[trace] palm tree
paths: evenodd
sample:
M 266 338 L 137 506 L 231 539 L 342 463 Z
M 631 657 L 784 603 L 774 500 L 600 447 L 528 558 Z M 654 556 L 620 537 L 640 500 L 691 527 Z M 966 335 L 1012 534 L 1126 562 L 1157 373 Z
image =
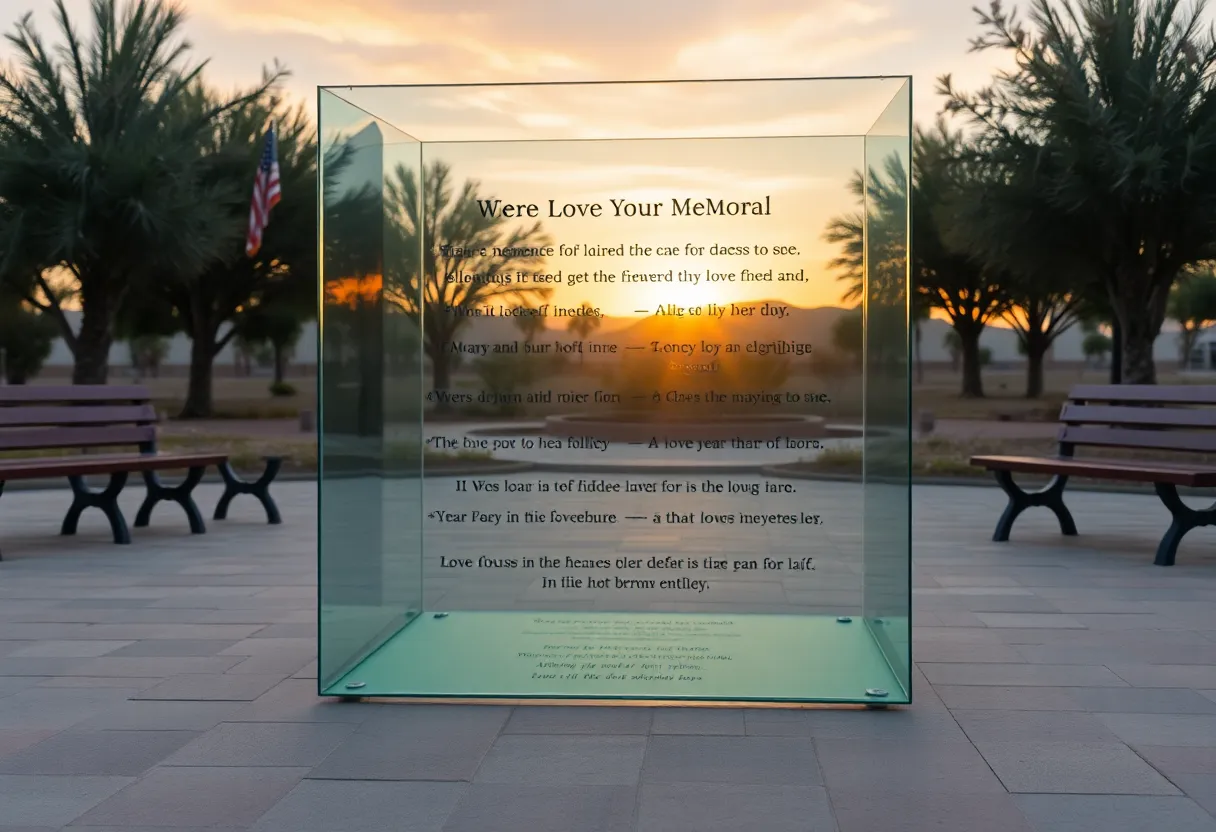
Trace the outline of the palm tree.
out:
M 532 307 L 521 305 L 514 308 L 516 314 L 513 319 L 514 324 L 524 337 L 525 343 L 530 345 L 534 343 L 535 339 L 546 331 L 545 319 Z
M 929 296 L 929 304 L 945 313 L 957 335 L 962 366 L 961 393 L 962 397 L 983 397 L 981 338 L 984 329 L 1004 312 L 1009 305 L 1004 272 L 973 256 L 952 243 L 948 231 L 955 217 L 957 200 L 976 181 L 976 168 L 966 162 L 969 153 L 966 139 L 939 121 L 932 130 L 917 130 L 914 142 L 915 153 L 913 215 L 915 269 L 913 278 Z
M 972 95 L 955 90 L 949 76 L 942 77 L 939 90 L 949 97 L 948 109 L 968 116 L 996 178 L 1013 171 L 1036 196 L 1033 223 L 1026 223 L 1027 203 L 999 191 L 990 194 L 992 215 L 1003 224 L 1011 247 L 1038 245 L 1036 232 L 1048 226 L 1087 264 L 1073 291 L 1083 291 L 1092 279 L 1104 288 L 1115 316 L 1125 382 L 1155 383 L 1153 346 L 1166 317 L 1170 289 L 1185 265 L 1210 257 L 1216 244 L 1216 44 L 1203 16 L 1203 2 L 1184 7 L 1179 0 L 1032 0 L 1028 26 L 994 0 L 988 12 L 979 12 L 983 34 L 972 43 L 975 50 L 998 49 L 1008 52 L 1016 68 L 997 74 L 991 85 Z
M 590 302 L 584 301 L 580 306 L 581 314 L 571 317 L 567 325 L 567 330 L 581 340 L 585 341 L 597 330 L 601 327 L 603 322 L 602 317 L 594 313 L 594 308 Z M 580 353 L 580 365 L 584 364 L 586 349 Z
M 453 341 L 474 317 L 484 315 L 486 308 L 509 302 L 513 306 L 549 297 L 551 289 L 527 282 L 527 277 L 541 267 L 544 259 L 532 253 L 550 242 L 540 223 L 508 229 L 502 217 L 487 217 L 478 207 L 480 183 L 469 179 L 457 190 L 453 188 L 450 166 L 438 160 L 427 167 L 421 177 L 413 170 L 399 164 L 386 184 L 385 207 L 387 218 L 384 298 L 421 323 L 425 353 L 431 362 L 433 390 L 441 408 L 446 410 L 446 392 L 450 389 L 454 364 Z M 459 241 L 459 250 L 447 245 L 448 241 Z
M 0 252 L 19 252 L 28 261 L 17 276 L 11 256 L 0 262 L 0 271 L 60 323 L 62 334 L 75 359 L 74 383 L 105 383 L 116 317 L 125 297 L 165 271 L 198 271 L 230 240 L 223 210 L 200 197 L 195 184 L 199 171 L 198 140 L 218 115 L 250 98 L 249 94 L 216 103 L 184 118 L 177 103 L 199 79 L 204 64 L 188 62 L 189 44 L 179 39 L 183 16 L 179 7 L 163 0 L 93 0 L 90 33 L 83 41 L 62 0 L 55 0 L 54 11 L 62 47 L 50 48 L 26 14 L 6 38 L 18 57 L 18 69 L 0 69 L 0 201 L 12 207 L 0 230 Z M 66 269 L 83 313 L 79 332 L 73 332 L 44 273 L 55 266 Z M 270 75 L 253 95 L 260 95 L 278 76 Z
M 916 131 L 914 146 L 912 217 L 913 240 L 912 321 L 914 345 L 919 356 L 920 326 L 931 308 L 943 311 L 958 334 L 963 366 L 961 394 L 966 397 L 983 397 L 979 339 L 986 325 L 1002 313 L 1007 303 L 999 274 L 965 253 L 960 253 L 943 238 L 953 200 L 973 171 L 956 163 L 965 148 L 964 138 L 939 124 L 934 131 Z M 867 194 L 868 218 L 858 212 L 832 219 L 824 238 L 841 246 L 841 254 L 828 265 L 839 272 L 838 279 L 849 283 L 843 298 L 848 303 L 867 298 L 870 312 L 869 331 L 885 331 L 874 319 L 874 311 L 903 315 L 906 274 L 901 271 L 906 255 L 901 249 L 908 208 L 906 166 L 898 154 L 886 158 L 881 169 L 870 170 L 867 183 L 859 173 L 852 178 L 851 190 L 859 199 Z M 873 239 L 864 241 L 867 230 Z
M 155 286 L 176 311 L 181 326 L 192 342 L 189 382 L 182 417 L 202 419 L 211 415 L 213 366 L 216 355 L 237 335 L 244 312 L 258 308 L 280 327 L 287 326 L 276 307 L 284 307 L 301 323 L 316 306 L 316 152 L 312 145 L 313 129 L 302 107 L 289 108 L 272 95 L 262 95 L 221 114 L 202 138 L 203 178 L 200 184 L 214 204 L 224 209 L 233 238 L 224 251 L 211 258 L 202 271 L 178 271 Z M 247 257 L 240 239 L 248 222 L 252 178 L 264 146 L 265 131 L 272 123 L 276 129 L 282 200 L 273 213 L 256 258 Z M 199 90 L 191 109 L 212 109 L 218 100 L 213 92 Z

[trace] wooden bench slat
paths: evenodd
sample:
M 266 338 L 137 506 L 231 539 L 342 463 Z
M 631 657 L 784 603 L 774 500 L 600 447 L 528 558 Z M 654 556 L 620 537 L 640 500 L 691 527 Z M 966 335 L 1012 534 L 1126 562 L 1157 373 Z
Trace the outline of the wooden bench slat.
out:
M 0 460 L 0 481 L 26 479 L 54 478 L 68 476 L 108 473 L 120 471 L 134 472 L 214 465 L 218 465 L 227 459 L 227 455 L 219 453 L 161 454 L 142 454 L 54 457 Z
M 1182 486 L 1199 487 L 1216 487 L 1216 465 L 1206 466 L 1135 460 L 1115 460 L 1081 459 L 1066 457 L 1032 457 L 989 455 L 971 457 L 970 464 L 990 470 L 1005 470 L 1025 473 L 1062 474 L 1070 476 L 1140 482 L 1164 482 Z
M 147 387 L 132 385 L 62 385 L 58 386 L 42 385 L 14 385 L 0 387 L 0 404 L 91 402 L 138 403 L 150 402 L 152 397 Z
M 39 428 L 22 428 L 0 431 L 0 451 L 67 448 L 100 447 L 127 445 L 133 446 L 156 441 L 156 427 L 152 425 L 133 426 Z
M 0 428 L 19 427 L 83 426 L 98 426 L 116 424 L 149 424 L 157 422 L 156 410 L 149 404 L 137 405 L 112 405 L 90 406 L 46 405 L 22 407 L 0 407 Z M 4 444 L 0 433 L 0 445 Z
M 1063 406 L 1059 420 L 1069 424 L 1093 424 L 1150 427 L 1164 427 L 1216 429 L 1216 409 L 1142 407 L 1114 405 L 1088 405 L 1068 403 Z
M 1216 385 L 1076 385 L 1070 391 L 1068 399 L 1077 402 L 1088 402 L 1211 405 L 1216 405 Z
M 1062 443 L 1085 446 L 1204 453 L 1216 453 L 1216 432 L 1207 432 L 1184 430 L 1137 430 L 1131 428 L 1065 425 L 1059 430 L 1058 439 Z

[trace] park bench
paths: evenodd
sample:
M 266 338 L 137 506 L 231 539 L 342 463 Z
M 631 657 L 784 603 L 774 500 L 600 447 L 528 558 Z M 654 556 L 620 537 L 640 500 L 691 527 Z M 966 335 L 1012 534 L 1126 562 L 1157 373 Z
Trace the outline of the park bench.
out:
M 1154 563 L 1163 566 L 1173 566 L 1180 541 L 1190 529 L 1216 524 L 1216 504 L 1206 509 L 1194 509 L 1181 502 L 1178 487 L 1206 488 L 1216 486 L 1216 462 L 1209 463 L 1159 459 L 1077 458 L 1074 454 L 1077 447 L 1119 449 L 1150 453 L 1216 454 L 1216 386 L 1102 385 L 1080 385 L 1073 388 L 1061 411 L 1058 454 L 1053 457 L 973 456 L 970 464 L 991 470 L 1010 501 L 996 526 L 993 541 L 1007 541 L 1015 519 L 1028 507 L 1047 507 L 1056 514 L 1064 535 L 1077 535 L 1076 525 L 1062 498 L 1069 477 L 1150 483 L 1172 516 L 1172 522 L 1159 544 Z M 1052 475 L 1050 482 L 1038 491 L 1026 491 L 1013 482 L 1013 473 Z
M 217 466 L 226 487 L 213 516 L 223 520 L 234 496 L 251 493 L 261 501 L 271 524 L 282 522 L 268 488 L 281 467 L 281 459 L 268 457 L 265 472 L 254 482 L 243 481 L 233 470 L 226 452 L 165 453 L 157 451 L 157 417 L 147 388 L 131 386 L 0 386 L 0 497 L 7 481 L 67 477 L 74 498 L 62 523 L 61 534 L 74 535 L 82 512 L 89 508 L 99 508 L 108 518 L 115 543 L 130 543 L 130 532 L 117 500 L 131 473 L 141 473 L 148 490 L 134 522 L 136 527 L 148 526 L 154 506 L 163 501 L 177 502 L 185 511 L 192 533 L 205 533 L 205 524 L 192 495 L 209 465 Z M 186 470 L 182 483 L 170 487 L 160 480 L 161 470 Z M 99 491 L 91 489 L 84 478 L 91 475 L 109 475 L 109 483 Z M 46 455 L 48 451 L 78 451 L 74 454 Z

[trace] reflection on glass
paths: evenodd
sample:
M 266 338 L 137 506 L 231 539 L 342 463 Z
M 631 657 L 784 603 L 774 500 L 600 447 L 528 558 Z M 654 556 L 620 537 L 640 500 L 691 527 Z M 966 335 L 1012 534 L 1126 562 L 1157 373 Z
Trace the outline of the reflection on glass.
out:
M 910 90 L 907 79 L 589 85 L 575 94 L 568 85 L 385 88 L 321 91 L 323 267 L 321 553 L 321 691 L 394 696 L 560 697 L 870 702 L 908 702 L 909 635 L 907 222 Z M 627 127 L 603 117 L 630 99 L 635 103 Z

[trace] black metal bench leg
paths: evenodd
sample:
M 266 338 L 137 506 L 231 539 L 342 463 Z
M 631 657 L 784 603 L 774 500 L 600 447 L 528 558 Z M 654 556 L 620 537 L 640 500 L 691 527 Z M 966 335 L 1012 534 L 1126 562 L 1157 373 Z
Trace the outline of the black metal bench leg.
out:
M 145 498 L 136 516 L 135 526 L 140 528 L 148 526 L 154 507 L 161 501 L 172 501 L 181 505 L 186 514 L 191 532 L 195 534 L 203 534 L 206 530 L 204 520 L 192 496 L 192 492 L 202 479 L 205 472 L 205 467 L 191 467 L 183 482 L 175 486 L 165 486 L 156 471 L 144 471 L 143 476 L 147 489 Z
M 83 476 L 76 475 L 68 477 L 74 499 L 65 516 L 61 529 L 61 535 L 74 535 L 77 530 L 79 518 L 86 508 L 100 508 L 110 522 L 115 544 L 129 544 L 131 540 L 128 527 L 117 500 L 128 479 L 128 472 L 111 473 L 109 484 L 102 491 L 92 491 L 87 485 Z
M 1159 544 L 1154 563 L 1159 566 L 1174 566 L 1178 546 L 1185 534 L 1195 528 L 1212 525 L 1216 525 L 1216 503 L 1206 509 L 1193 509 L 1182 502 L 1175 485 L 1164 483 L 1155 483 L 1154 489 L 1172 516 L 1172 522 Z
M 237 475 L 227 460 L 221 463 L 218 468 L 225 485 L 225 490 L 215 509 L 214 519 L 221 520 L 226 519 L 230 503 L 238 495 L 251 494 L 259 500 L 266 512 L 269 524 L 282 524 L 281 516 L 275 503 L 269 492 L 269 487 L 281 469 L 282 459 L 278 457 L 267 457 L 266 467 L 262 475 L 255 481 L 251 482 L 243 480 Z
M 997 524 L 993 537 L 995 542 L 1004 542 L 1008 540 L 1014 522 L 1023 511 L 1031 507 L 1046 507 L 1052 510 L 1058 520 L 1063 534 L 1069 536 L 1077 536 L 1077 528 L 1071 514 L 1063 501 L 1063 493 L 1068 480 L 1067 476 L 1057 475 L 1044 487 L 1036 491 L 1026 491 L 1014 483 L 1012 471 L 998 470 L 995 474 L 997 482 L 1009 498 L 1009 502 Z

